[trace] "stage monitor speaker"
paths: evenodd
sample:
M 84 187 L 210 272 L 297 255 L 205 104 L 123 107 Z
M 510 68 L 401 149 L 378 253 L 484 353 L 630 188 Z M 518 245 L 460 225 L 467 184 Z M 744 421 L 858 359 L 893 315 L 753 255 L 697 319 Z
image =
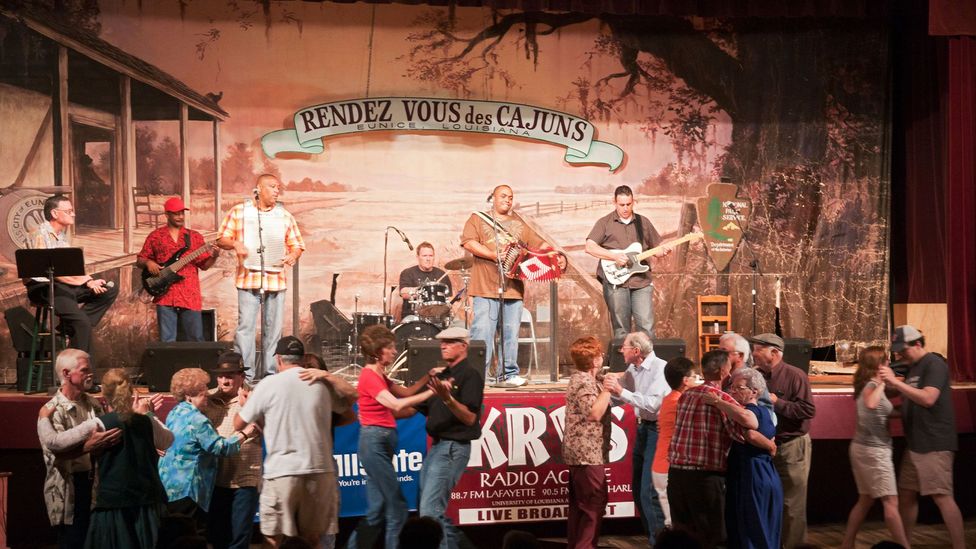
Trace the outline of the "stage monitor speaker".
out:
M 789 364 L 797 367 L 808 373 L 812 354 L 812 345 L 809 340 L 802 338 L 784 338 L 785 349 L 783 355 L 783 361 Z
M 411 383 L 419 379 L 441 361 L 440 342 L 435 339 L 413 339 L 407 341 L 407 371 L 406 382 Z M 475 370 L 483 382 L 485 373 L 485 363 L 486 349 L 485 342 L 478 340 L 469 342 L 468 351 L 468 365 Z
M 202 329 L 202 341 L 207 342 L 212 342 L 216 341 L 216 313 L 215 309 L 204 309 L 201 311 Z M 186 336 L 182 324 L 177 322 L 177 341 L 186 341 Z
M 216 362 L 219 355 L 232 347 L 232 342 L 226 341 L 219 342 L 174 342 L 170 343 L 154 342 L 149 343 L 144 351 L 140 365 L 143 373 L 142 379 L 149 387 L 150 391 L 159 392 L 168 392 L 170 388 L 172 375 L 177 371 L 184 368 L 194 367 L 201 368 L 208 371 L 216 367 Z M 212 377 L 210 387 L 215 386 L 216 380 Z
M 321 300 L 310 303 L 310 311 L 312 315 L 317 335 L 323 343 L 346 343 L 353 330 L 352 321 L 329 300 Z
M 680 356 L 685 356 L 686 352 L 686 344 L 684 340 L 675 338 L 675 339 L 653 339 L 654 352 L 657 357 L 667 361 Z M 608 347 L 608 355 L 606 359 L 611 372 L 622 372 L 626 370 L 627 366 L 620 351 L 624 338 L 615 338 Z

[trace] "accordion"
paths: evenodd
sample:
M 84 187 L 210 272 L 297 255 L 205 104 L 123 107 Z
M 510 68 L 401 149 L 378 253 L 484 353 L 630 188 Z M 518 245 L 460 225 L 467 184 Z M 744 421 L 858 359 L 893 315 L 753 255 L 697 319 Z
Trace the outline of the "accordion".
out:
M 555 280 L 561 276 L 562 271 L 558 263 L 558 254 L 553 253 L 553 249 L 535 250 L 516 242 L 510 242 L 502 248 L 501 259 L 506 276 L 511 279 L 534 281 L 544 281 Z

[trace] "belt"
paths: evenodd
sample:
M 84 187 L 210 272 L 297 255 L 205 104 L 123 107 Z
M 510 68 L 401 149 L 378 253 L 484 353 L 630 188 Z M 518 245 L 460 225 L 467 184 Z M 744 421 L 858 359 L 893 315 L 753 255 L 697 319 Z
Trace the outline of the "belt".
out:
M 651 420 L 647 419 L 644 419 L 638 416 L 636 419 L 637 424 L 654 424 L 658 423 L 656 419 Z
M 701 466 L 681 465 L 672 464 L 668 466 L 673 469 L 685 470 L 694 471 L 703 471 L 707 470 Z

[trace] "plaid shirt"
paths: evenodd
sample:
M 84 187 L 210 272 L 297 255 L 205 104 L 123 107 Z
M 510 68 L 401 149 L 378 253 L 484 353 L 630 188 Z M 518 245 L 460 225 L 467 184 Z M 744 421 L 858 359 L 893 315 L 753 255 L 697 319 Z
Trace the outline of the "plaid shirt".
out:
M 227 213 L 221 224 L 219 231 L 219 237 L 244 242 L 244 204 L 238 204 Z M 262 276 L 261 272 L 247 269 L 239 261 L 236 274 L 235 284 L 238 289 L 251 290 L 257 290 L 261 288 Z M 285 236 L 285 245 L 288 254 L 292 253 L 298 249 L 304 250 L 305 246 L 297 222 L 290 213 L 284 212 L 289 221 Z M 285 270 L 278 272 L 264 272 L 264 287 L 266 291 L 282 291 L 287 288 Z
M 731 396 L 721 391 L 714 382 L 709 381 L 700 386 L 689 389 L 679 399 L 675 428 L 668 455 L 669 463 L 673 466 L 721 472 L 726 470 L 728 452 L 733 440 L 743 441 L 744 429 L 729 418 L 717 408 L 706 404 L 702 398 L 705 393 L 718 394 L 722 400 L 740 406 Z
M 220 458 L 218 472 L 216 479 L 216 486 L 235 489 L 243 487 L 259 487 L 261 482 L 263 453 L 261 438 L 253 438 L 242 443 L 239 454 L 224 457 Z M 238 432 L 234 429 L 233 420 L 236 414 L 240 411 L 241 407 L 236 396 L 227 401 L 220 400 L 218 390 L 214 389 L 209 392 L 210 399 L 204 413 L 215 426 L 218 434 L 224 437 L 229 437 Z

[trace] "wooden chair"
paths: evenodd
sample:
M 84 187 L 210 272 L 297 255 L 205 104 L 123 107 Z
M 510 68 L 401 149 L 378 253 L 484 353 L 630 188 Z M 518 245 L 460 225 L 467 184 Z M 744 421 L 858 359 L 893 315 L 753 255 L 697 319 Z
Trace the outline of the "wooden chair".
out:
M 705 353 L 712 350 L 718 349 L 720 337 L 726 332 L 732 330 L 732 303 L 731 296 L 721 295 L 705 295 L 697 297 L 698 307 L 699 357 L 699 362 Z
M 159 218 L 166 213 L 162 210 L 153 209 L 150 198 L 149 191 L 136 187 L 132 189 L 135 215 L 135 229 L 143 225 L 155 228 L 159 228 Z M 146 220 L 140 223 L 140 216 Z

